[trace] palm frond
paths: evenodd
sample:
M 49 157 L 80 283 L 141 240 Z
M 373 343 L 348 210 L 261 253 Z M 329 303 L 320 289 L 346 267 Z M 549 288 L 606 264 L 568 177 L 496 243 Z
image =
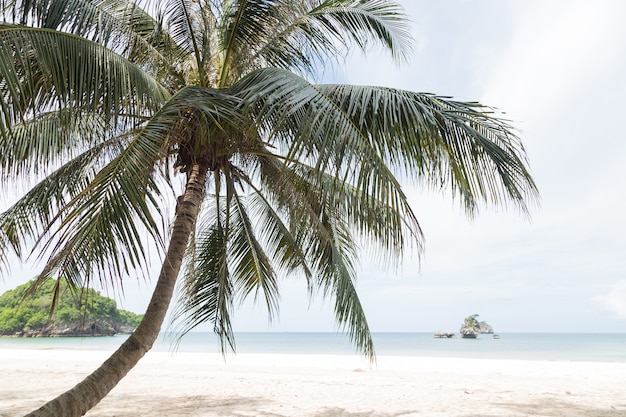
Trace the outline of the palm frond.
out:
M 137 63 L 153 66 L 156 62 L 161 67 L 170 67 L 172 52 L 175 47 L 158 22 L 136 3 L 123 0 L 101 0 L 97 1 L 81 0 L 32 0 L 30 1 L 15 1 L 9 9 L 4 12 L 5 20 L 24 26 L 32 26 L 66 32 L 92 40 L 115 51 Z
M 276 196 L 280 194 L 277 190 L 273 193 L 264 188 L 260 188 L 252 182 L 242 179 L 252 190 L 247 200 L 250 206 L 251 215 L 255 220 L 258 230 L 258 238 L 263 241 L 266 252 L 270 253 L 270 259 L 284 272 L 288 274 L 297 273 L 302 273 L 310 284 L 313 273 L 308 266 L 308 262 L 301 246 L 287 224 L 289 211 L 282 209 L 280 201 Z M 280 164 L 265 160 L 259 165 L 270 165 L 272 169 L 260 168 L 261 175 L 272 175 L 271 179 L 266 179 L 262 182 L 274 184 L 277 189 L 284 183 Z
M 232 258 L 233 272 L 233 278 L 241 293 L 242 298 L 247 297 L 249 293 L 255 292 L 255 299 L 260 291 L 263 294 L 270 317 L 276 312 L 278 305 L 278 287 L 275 274 L 269 259 L 256 236 L 258 229 L 254 227 L 250 219 L 244 198 L 237 193 L 231 179 L 230 186 L 232 190 L 233 211 L 229 224 L 229 235 L 232 242 L 229 247 L 229 254 Z
M 3 238 L 1 240 L 9 243 L 18 257 L 22 258 L 25 254 L 23 248 L 27 243 L 39 239 L 47 233 L 54 217 L 58 214 L 59 208 L 64 206 L 87 187 L 90 181 L 94 176 L 98 161 L 102 159 L 104 154 L 119 152 L 119 141 L 112 139 L 89 149 L 66 163 L 42 180 L 14 204 L 0 215 L 0 234 Z
M 537 189 L 526 167 L 527 163 L 524 148 L 507 120 L 499 118 L 492 109 L 475 102 L 466 103 L 430 94 L 411 92 L 387 88 L 340 85 L 320 85 L 319 90 L 336 104 L 354 123 L 385 161 L 408 177 L 427 182 L 437 188 L 448 186 L 459 197 L 470 214 L 476 210 L 480 200 L 500 205 L 512 200 L 523 212 L 527 210 L 526 203 L 537 197 Z
M 379 249 L 380 260 L 386 260 L 398 265 L 406 248 L 412 245 L 418 254 L 422 252 L 423 246 L 423 235 L 417 219 L 408 206 L 407 197 L 403 192 L 399 192 L 396 199 L 390 200 L 381 198 L 370 192 L 372 187 L 364 187 L 362 183 L 352 184 L 327 174 L 312 183 L 311 178 L 316 178 L 315 168 L 305 164 L 294 163 L 292 169 L 293 175 L 299 177 L 299 182 L 307 184 L 301 189 L 305 198 L 314 198 L 325 201 L 339 213 L 350 226 L 353 234 L 359 237 L 370 246 Z
M 266 156 L 259 156 L 259 169 L 263 187 L 256 192 L 252 201 L 263 196 L 262 202 L 271 201 L 289 222 L 287 252 L 281 252 L 306 267 L 311 296 L 316 288 L 321 288 L 325 295 L 331 295 L 335 300 L 335 314 L 338 321 L 348 332 L 355 345 L 373 361 L 374 355 L 373 343 L 365 315 L 354 287 L 355 272 L 354 263 L 358 259 L 354 233 L 360 229 L 352 222 L 355 217 L 364 223 L 363 229 L 394 237 L 381 236 L 382 241 L 397 239 L 402 243 L 406 229 L 393 230 L 390 224 L 377 224 L 375 219 L 367 218 L 373 212 L 389 212 L 396 215 L 393 208 L 372 204 L 367 210 L 360 207 L 353 207 L 354 195 L 337 192 L 336 179 L 324 175 L 327 182 L 317 182 L 317 175 L 312 175 L 313 169 L 302 164 L 293 163 L 288 165 L 281 164 Z M 258 235 L 264 235 L 266 223 L 257 223 Z M 269 228 L 273 235 L 280 230 Z
M 350 203 L 361 203 L 364 208 L 372 201 L 396 211 L 406 222 L 394 221 L 395 226 L 405 225 L 410 236 L 418 242 L 421 235 L 417 221 L 397 178 L 387 165 L 385 155 L 380 153 L 377 139 L 368 134 L 367 126 L 360 125 L 333 98 L 328 96 L 320 89 L 292 73 L 277 69 L 268 69 L 255 72 L 234 87 L 254 110 L 262 126 L 267 126 L 266 135 L 285 155 L 285 165 L 298 160 L 312 167 L 306 174 L 316 178 L 317 185 L 327 183 L 324 188 L 330 195 L 335 194 L 342 200 L 346 194 L 359 199 Z M 386 239 L 384 246 L 395 249 L 396 254 L 402 251 L 403 241 L 390 239 L 392 234 L 386 233 L 378 236 Z
M 334 308 L 335 316 L 339 324 L 348 332 L 350 339 L 354 344 L 371 362 L 375 362 L 375 351 L 374 344 L 368 322 L 354 283 L 354 276 L 348 274 L 344 266 L 340 261 L 336 261 L 335 274 L 323 277 L 324 281 L 330 281 L 328 285 L 332 285 L 332 294 L 334 297 Z M 336 253 L 334 259 L 340 256 L 340 253 Z
M 66 110 L 39 113 L 31 119 L 12 126 L 10 132 L 5 132 L 5 136 L 0 142 L 0 170 L 4 178 L 22 178 L 33 175 L 39 175 L 46 172 L 48 168 L 58 166 L 75 154 L 81 152 L 97 143 L 106 143 L 109 133 L 101 119 L 94 114 L 83 114 L 78 118 L 74 112 Z
M 386 0 L 328 0 L 321 2 L 319 7 L 312 10 L 309 15 L 312 25 L 319 26 L 329 35 L 335 36 L 337 41 L 344 42 L 350 38 L 358 46 L 365 51 L 372 41 L 381 42 L 391 53 L 394 58 L 404 58 L 409 51 L 412 39 L 410 32 L 409 22 L 402 8 L 398 3 Z
M 148 115 L 157 110 L 168 99 L 168 93 L 157 81 L 138 66 L 99 44 L 71 35 L 46 29 L 39 29 L 23 27 L 15 27 L 0 30 L 0 93 L 5 129 L 30 114 L 68 108 L 79 109 L 93 113 L 99 113 L 103 120 L 115 122 L 120 115 Z
M 167 29 L 169 35 L 181 51 L 188 57 L 193 57 L 194 64 L 191 71 L 196 79 L 189 80 L 194 84 L 198 83 L 203 86 L 209 86 L 207 73 L 204 65 L 207 55 L 211 55 L 210 42 L 208 46 L 205 41 L 206 36 L 211 36 L 208 32 L 211 28 L 205 27 L 207 8 L 204 4 L 204 1 L 200 2 L 188 0 L 173 0 L 165 3 L 164 8 L 164 18 Z
M 378 44 L 390 51 L 393 58 L 404 59 L 410 51 L 411 36 L 408 21 L 402 9 L 397 3 L 384 0 L 365 1 L 343 0 L 330 0 L 326 1 L 282 1 L 276 2 L 258 1 L 273 13 L 265 12 L 262 19 L 257 20 L 261 28 L 244 32 L 251 34 L 252 38 L 242 37 L 249 40 L 254 47 L 247 46 L 246 51 L 247 55 L 241 54 L 239 58 L 239 74 L 263 66 L 296 69 L 306 73 L 314 73 L 316 63 L 327 64 L 329 60 L 336 60 L 347 53 L 349 45 L 354 45 L 365 51 L 369 46 Z
M 195 245 L 191 250 L 192 256 L 188 260 L 183 284 L 180 290 L 180 302 L 172 320 L 180 324 L 181 337 L 202 323 L 212 323 L 215 332 L 220 338 L 222 353 L 228 346 L 234 351 L 235 342 L 230 319 L 235 290 L 231 281 L 228 257 L 228 243 L 224 227 L 219 220 L 211 222 L 208 218 L 204 218 L 198 223 Z M 209 213 L 213 213 L 218 208 L 213 206 L 213 210 L 209 209 Z M 218 213 L 218 219 L 223 216 Z
M 231 85 L 233 81 L 240 77 L 242 64 L 248 60 L 251 52 L 267 39 L 271 37 L 273 32 L 277 26 L 284 24 L 283 20 L 286 16 L 283 9 L 288 8 L 285 2 L 261 0 L 243 0 L 228 3 L 228 7 L 223 10 L 219 27 L 219 48 L 223 57 L 221 61 L 221 66 L 219 78 L 221 86 Z
M 6 217 L 6 235 L 11 237 L 10 241 L 17 249 L 17 243 L 28 237 L 37 237 L 54 251 L 44 271 L 43 277 L 51 272 L 64 273 L 78 281 L 81 276 L 90 277 L 93 270 L 118 278 L 125 272 L 142 264 L 144 249 L 138 232 L 142 227 L 159 242 L 161 238 L 152 215 L 159 206 L 157 200 L 160 192 L 153 178 L 155 166 L 167 157 L 169 146 L 181 133 L 180 121 L 185 119 L 191 109 L 202 114 L 210 128 L 219 131 L 230 122 L 236 123 L 239 119 L 234 111 L 239 101 L 235 98 L 209 90 L 190 88 L 180 91 L 145 125 L 134 139 L 126 138 L 129 143 L 123 150 L 113 148 L 124 136 L 119 136 L 96 146 L 81 157 L 62 167 L 58 172 L 42 182 L 17 205 Z M 85 170 L 93 168 L 94 158 L 101 158 L 108 148 L 110 157 L 120 154 L 99 172 L 84 176 Z M 62 221 L 60 227 L 47 242 L 42 232 L 53 226 L 56 220 Z M 17 136 L 24 141 L 24 147 L 33 143 L 29 135 Z M 53 213 L 52 206 L 62 208 Z M 139 230 L 134 223 L 137 219 L 140 223 Z M 19 224 L 10 223 L 21 219 Z M 53 152 L 48 147 L 45 152 Z
M 338 322 L 349 334 L 352 341 L 372 362 L 375 356 L 373 342 L 366 317 L 354 286 L 356 275 L 354 263 L 358 257 L 354 239 L 350 224 L 345 221 L 346 217 L 344 212 L 322 193 L 318 192 L 315 199 L 308 195 L 306 199 L 308 203 L 306 211 L 299 211 L 298 216 L 293 221 L 299 241 L 306 242 L 306 254 L 315 272 L 314 277 L 316 286 L 322 289 L 326 295 L 332 295 L 335 300 L 335 316 Z M 303 216 L 299 213 L 308 214 Z
M 162 232 L 153 215 L 160 212 L 158 198 L 161 193 L 153 176 L 156 162 L 165 157 L 165 137 L 155 137 L 142 133 L 130 142 L 119 155 L 98 172 L 86 188 L 66 205 L 53 221 L 60 221 L 59 227 L 44 244 L 42 254 L 49 249 L 51 255 L 41 274 L 45 277 L 55 273 L 73 280 L 87 279 L 86 284 L 97 276 L 102 285 L 113 284 L 131 271 L 145 268 L 146 251 L 142 234 L 144 230 L 158 244 L 162 244 Z

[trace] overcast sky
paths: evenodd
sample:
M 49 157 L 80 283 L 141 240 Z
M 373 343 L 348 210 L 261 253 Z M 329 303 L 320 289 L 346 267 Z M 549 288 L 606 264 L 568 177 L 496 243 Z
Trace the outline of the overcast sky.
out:
M 447 0 L 443 1 L 407 0 L 401 2 L 412 20 L 416 47 L 409 62 L 400 67 L 377 53 L 350 58 L 346 66 L 324 76 L 336 82 L 387 86 L 481 102 L 501 109 L 516 126 L 528 152 L 531 170 L 541 192 L 540 206 L 532 209 L 530 220 L 514 210 L 486 207 L 471 221 L 449 196 L 411 188 L 407 190 L 426 236 L 426 249 L 419 264 L 416 254 L 408 254 L 400 271 L 363 263 L 359 271 L 358 290 L 373 331 L 458 331 L 465 316 L 476 313 L 498 332 L 626 332 L 626 149 L 624 134 L 626 86 L 626 2 L 619 0 L 572 1 L 529 0 L 504 2 L 500 0 Z M 282 283 L 280 317 L 269 325 L 262 306 L 244 305 L 234 315 L 234 331 L 336 331 L 331 302 L 317 299 L 309 304 L 304 281 L 288 280 Z M 120 306 L 141 313 L 151 293 L 151 285 L 130 281 Z M 33 270 L 15 268 L 12 275 L 0 282 L 0 292 L 14 287 L 31 277 Z

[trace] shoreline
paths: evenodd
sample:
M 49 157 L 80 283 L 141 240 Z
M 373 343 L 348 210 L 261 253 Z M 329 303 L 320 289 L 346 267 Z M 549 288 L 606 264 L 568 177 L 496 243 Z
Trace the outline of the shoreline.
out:
M 86 415 L 92 417 L 161 415 L 170 417 L 273 416 L 331 417 L 336 416 L 417 416 L 460 417 L 481 416 L 616 417 L 626 415 L 626 363 L 545 361 L 512 359 L 477 359 L 430 357 L 380 356 L 372 367 L 364 357 L 356 355 L 241 353 L 224 357 L 217 353 L 175 352 L 149 352 L 139 363 L 101 403 Z M 1 349 L 0 417 L 20 416 L 73 386 L 110 355 L 111 351 L 55 349 L 50 350 Z
M 474 358 L 481 359 L 505 359 L 626 363 L 626 334 L 570 334 L 502 333 L 500 339 L 485 338 L 469 339 L 435 339 L 432 333 L 373 333 L 375 348 L 378 356 Z M 359 354 L 345 335 L 338 333 L 302 333 L 244 332 L 236 334 L 238 353 L 305 354 L 323 354 L 349 356 Z M 101 350 L 114 351 L 128 336 L 121 335 L 109 337 L 4 338 L 0 338 L 0 349 L 34 349 Z M 214 334 L 209 332 L 198 332 L 186 335 L 179 344 L 173 333 L 162 333 L 151 352 L 184 352 L 219 353 L 219 342 Z

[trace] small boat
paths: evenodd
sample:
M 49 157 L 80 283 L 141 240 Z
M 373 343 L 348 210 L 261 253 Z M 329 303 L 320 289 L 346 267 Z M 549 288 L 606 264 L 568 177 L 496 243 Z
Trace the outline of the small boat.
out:
M 496 334 L 494 334 L 493 337 L 493 339 L 500 339 L 500 336 Z

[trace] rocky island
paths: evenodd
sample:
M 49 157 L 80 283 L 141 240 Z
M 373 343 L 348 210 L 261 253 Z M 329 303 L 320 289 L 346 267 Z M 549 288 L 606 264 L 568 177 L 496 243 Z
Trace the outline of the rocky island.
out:
M 33 294 L 25 295 L 32 282 L 27 283 L 5 293 L 0 296 L 0 336 L 25 337 L 99 336 L 109 336 L 130 333 L 136 328 L 142 316 L 128 311 L 118 309 L 115 300 L 101 295 L 93 289 L 72 291 L 66 283 L 60 282 L 58 289 L 58 296 L 55 307 L 51 316 L 51 308 L 57 282 L 51 279 L 42 284 Z
M 460 330 L 461 336 L 463 338 L 476 338 L 480 334 L 493 334 L 494 332 L 492 327 L 484 321 L 478 322 L 477 317 L 480 315 L 474 314 L 466 318 L 465 318 Z
M 494 334 L 493 336 L 495 338 L 499 338 L 499 336 L 495 335 L 492 326 L 484 321 L 479 322 L 477 319 L 478 314 L 474 314 L 465 318 L 460 330 L 460 334 L 462 338 L 476 338 L 480 334 Z M 443 332 L 439 331 L 434 334 L 434 338 L 455 338 L 457 334 L 450 332 Z

